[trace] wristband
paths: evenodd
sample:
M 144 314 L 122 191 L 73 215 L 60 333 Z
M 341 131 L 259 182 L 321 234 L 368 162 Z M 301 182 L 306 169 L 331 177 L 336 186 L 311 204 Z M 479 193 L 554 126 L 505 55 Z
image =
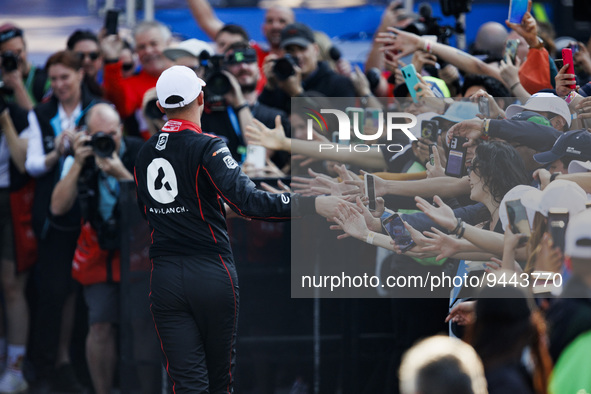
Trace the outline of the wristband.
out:
M 462 221 L 461 226 L 459 231 L 456 235 L 456 238 L 459 239 L 461 239 L 463 237 L 465 230 L 465 223 L 463 222 Z
M 463 222 L 461 218 L 457 218 L 457 224 L 455 228 L 449 233 L 452 234 L 457 234 L 460 229 L 462 226 L 462 222 Z
M 373 243 L 376 233 L 372 231 L 370 231 L 367 235 L 365 241 L 367 243 L 371 245 L 373 245 Z
M 514 88 L 518 86 L 519 84 L 520 86 L 520 82 L 519 81 L 517 82 L 510 87 L 510 92 L 512 93 Z
M 481 131 L 482 133 L 481 139 L 486 141 L 487 140 L 489 139 L 489 133 L 490 119 L 485 119 L 483 123 L 483 126 Z
M 575 91 L 571 91 L 565 98 L 565 102 L 568 104 L 570 104 L 573 99 L 575 98 L 577 93 Z
M 243 109 L 249 106 L 249 104 L 248 103 L 244 103 L 234 108 L 234 112 L 237 113 Z

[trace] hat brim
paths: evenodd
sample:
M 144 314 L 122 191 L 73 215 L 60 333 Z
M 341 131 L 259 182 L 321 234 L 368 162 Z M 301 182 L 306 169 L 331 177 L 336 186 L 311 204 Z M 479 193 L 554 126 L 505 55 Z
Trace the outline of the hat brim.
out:
M 525 110 L 525 107 L 521 105 L 513 104 L 511 105 L 509 105 L 506 110 L 505 113 L 507 119 L 511 119 L 516 114 Z
M 182 57 L 187 57 L 187 56 L 195 58 L 199 58 L 193 54 L 186 50 L 177 48 L 168 48 L 170 49 L 165 49 L 163 52 L 164 56 L 168 58 L 170 60 L 174 61 Z
M 284 48 L 290 45 L 297 45 L 303 48 L 307 48 L 311 43 L 310 41 L 302 37 L 291 37 L 281 42 L 280 45 L 281 48 Z
M 551 151 L 546 151 L 548 152 L 544 152 L 538 153 L 533 155 L 534 160 L 539 163 L 543 165 L 546 165 L 551 163 L 562 158 L 563 156 L 558 155 L 555 153 Z
M 575 173 L 586 172 L 591 171 L 591 161 L 587 161 L 573 160 L 569 165 L 568 169 L 568 173 Z

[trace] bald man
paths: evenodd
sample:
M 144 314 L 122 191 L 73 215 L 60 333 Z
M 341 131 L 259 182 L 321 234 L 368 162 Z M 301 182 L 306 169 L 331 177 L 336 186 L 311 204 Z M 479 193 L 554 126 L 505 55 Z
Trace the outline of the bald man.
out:
M 84 295 L 88 310 L 89 330 L 86 341 L 86 357 L 95 393 L 100 394 L 107 394 L 111 392 L 117 358 L 115 326 L 118 322 L 119 286 L 120 271 L 118 234 L 119 212 L 118 203 L 119 191 L 118 182 L 124 180 L 133 180 L 133 169 L 136 157 L 144 141 L 135 137 L 122 137 L 122 129 L 119 115 L 110 104 L 95 104 L 86 114 L 87 132 L 77 133 L 73 144 L 74 156 L 68 156 L 64 162 L 61 177 L 53 192 L 51 200 L 51 213 L 57 216 L 67 213 L 78 200 L 82 209 L 83 223 L 72 265 L 72 276 L 84 286 Z
M 501 59 L 503 55 L 505 45 L 508 35 L 507 29 L 500 23 L 491 21 L 484 24 L 479 28 L 474 45 L 474 51 L 480 54 L 488 54 L 489 57 L 495 59 Z

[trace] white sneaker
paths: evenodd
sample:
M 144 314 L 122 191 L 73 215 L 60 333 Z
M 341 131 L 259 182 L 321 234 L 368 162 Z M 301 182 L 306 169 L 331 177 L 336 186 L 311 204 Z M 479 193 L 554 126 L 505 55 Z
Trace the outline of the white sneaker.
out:
M 27 382 L 21 374 L 17 374 L 10 370 L 6 370 L 0 377 L 0 394 L 14 394 L 26 392 L 28 388 Z

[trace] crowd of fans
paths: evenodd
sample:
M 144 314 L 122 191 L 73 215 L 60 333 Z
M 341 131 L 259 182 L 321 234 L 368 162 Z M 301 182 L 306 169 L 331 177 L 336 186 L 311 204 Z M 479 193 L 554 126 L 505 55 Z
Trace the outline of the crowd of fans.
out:
M 482 25 L 469 53 L 405 29 L 420 17 L 395 2 L 385 8 L 363 69 L 346 61 L 318 27 L 296 22 L 293 11 L 280 5 L 267 9 L 262 27 L 267 43 L 255 43 L 242 26 L 220 22 L 207 0 L 187 0 L 198 26 L 214 41 L 177 40 L 169 28 L 156 21 L 140 22 L 129 36 L 81 30 L 72 33 L 62 51 L 52 54 L 42 68 L 27 60 L 26 32 L 8 22 L 0 26 L 1 108 L 0 189 L 3 300 L 0 329 L 0 394 L 26 391 L 29 384 L 23 375 L 24 360 L 29 359 L 36 381 L 49 381 L 55 391 L 82 392 L 82 387 L 71 364 L 70 351 L 76 292 L 82 288 L 88 311 L 86 357 L 94 391 L 100 394 L 112 391 L 117 354 L 119 258 L 118 181 L 133 180 L 135 158 L 142 143 L 162 127 L 167 120 L 156 104 L 155 85 L 161 73 L 172 65 L 186 65 L 206 81 L 202 130 L 221 137 L 246 174 L 258 178 L 292 178 L 291 191 L 308 195 L 330 195 L 316 211 L 329 219 L 344 244 L 349 236 L 378 247 L 407 272 L 423 275 L 447 272 L 459 275 L 528 278 L 528 286 L 498 286 L 477 291 L 456 284 L 444 290 L 452 296 L 434 308 L 448 321 L 425 326 L 411 316 L 397 324 L 422 327 L 405 340 L 408 349 L 419 339 L 449 330 L 449 335 L 423 339 L 404 355 L 399 372 L 401 393 L 568 393 L 591 392 L 588 356 L 591 343 L 591 212 L 587 208 L 591 185 L 591 43 L 557 39 L 553 26 L 537 22 L 528 10 L 520 24 L 490 22 Z M 336 143 L 351 147 L 363 140 L 335 141 L 336 124 L 328 114 L 324 125 L 310 120 L 309 109 L 332 108 L 337 101 L 342 109 L 353 107 L 365 113 L 365 134 L 373 134 L 369 114 L 390 111 L 414 114 L 419 122 L 410 129 L 415 138 L 399 133 L 383 143 L 401 146 L 394 151 L 369 145 L 362 153 L 352 149 L 321 149 L 323 144 Z M 405 246 L 384 228 L 383 221 L 397 214 L 413 242 Z M 30 272 L 35 272 L 38 298 L 33 317 L 28 310 L 25 289 Z M 516 200 L 526 209 L 527 230 L 515 226 L 515 214 L 505 202 Z M 453 150 L 464 150 L 460 171 L 452 176 L 448 161 Z M 370 209 L 364 177 L 373 175 L 377 207 Z M 557 62 L 563 47 L 571 49 L 574 65 Z M 413 65 L 418 83 L 408 86 L 405 64 Z M 553 278 L 548 288 L 532 280 L 541 273 Z M 276 187 L 262 184 L 268 191 L 283 192 L 291 187 L 279 181 Z M 556 211 L 562 213 L 561 231 L 553 231 Z M 419 302 L 433 311 L 434 299 Z

